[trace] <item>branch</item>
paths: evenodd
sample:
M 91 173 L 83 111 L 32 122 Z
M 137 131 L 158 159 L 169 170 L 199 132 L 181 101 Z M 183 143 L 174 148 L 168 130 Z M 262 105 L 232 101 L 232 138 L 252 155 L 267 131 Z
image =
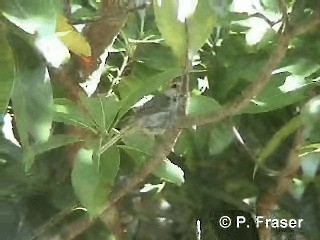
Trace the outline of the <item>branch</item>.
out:
M 116 194 L 111 199 L 106 207 L 106 208 L 102 215 L 108 214 L 109 208 L 130 192 L 140 183 L 145 180 L 148 175 L 156 170 L 163 161 L 170 153 L 175 143 L 175 141 L 179 134 L 180 130 L 177 126 L 167 130 L 164 134 L 163 138 L 159 144 L 156 144 L 153 155 L 150 161 L 136 174 L 134 176 L 130 181 L 128 185 L 123 188 Z
M 262 91 L 269 81 L 271 77 L 272 72 L 278 65 L 284 57 L 287 51 L 289 43 L 292 38 L 290 34 L 282 33 L 275 48 L 272 52 L 267 63 L 266 64 L 259 75 L 259 78 L 252 83 L 242 94 L 239 98 L 230 104 L 228 104 L 212 115 L 206 116 L 201 116 L 189 117 L 184 123 L 185 127 L 189 127 L 195 125 L 201 125 L 211 123 L 215 123 L 221 121 L 229 116 L 237 114 L 248 106 L 252 98 L 256 96 Z
M 296 36 L 309 32 L 313 30 L 317 27 L 319 27 L 320 23 L 320 11 L 314 13 L 309 17 L 311 18 L 305 21 L 307 21 L 306 23 L 302 23 L 295 27 L 292 32 L 293 35 Z
M 92 64 L 88 65 L 83 64 L 83 61 L 81 57 L 73 55 L 67 64 L 58 69 L 54 69 L 50 68 L 50 74 L 52 78 L 60 83 L 65 88 L 69 95 L 69 99 L 77 102 L 79 92 L 83 92 L 82 88 L 79 85 L 80 82 L 84 82 L 88 76 L 90 76 L 94 71 L 98 69 L 101 64 L 105 64 L 99 60 L 101 55 L 105 52 L 108 47 L 112 45 L 114 40 L 125 23 L 126 19 L 126 9 L 113 0 L 104 0 L 102 3 L 102 11 L 101 13 L 102 17 L 97 21 L 89 23 L 84 29 L 83 33 L 91 47 L 92 54 L 91 59 Z
M 282 60 L 285 56 L 289 45 L 291 40 L 296 36 L 309 32 L 313 30 L 320 25 L 320 13 L 314 13 L 311 19 L 308 23 L 299 25 L 292 29 L 285 30 L 280 36 L 277 43 L 275 48 L 272 52 L 266 64 L 259 75 L 258 79 L 253 82 L 241 95 L 240 97 L 231 103 L 224 106 L 219 110 L 210 115 L 204 115 L 200 116 L 188 117 L 181 123 L 182 128 L 188 128 L 195 125 L 202 125 L 210 123 L 216 123 L 225 119 L 230 116 L 237 114 L 246 108 L 250 104 L 251 100 L 256 96 L 263 90 L 270 80 L 273 70 L 280 64 Z
M 156 170 L 166 157 L 171 151 L 179 134 L 180 130 L 178 126 L 175 126 L 165 132 L 163 138 L 159 144 L 156 144 L 153 155 L 150 161 L 136 174 L 133 177 L 128 184 L 112 197 L 109 201 L 100 217 L 102 219 L 108 218 L 109 212 L 116 203 L 130 192 L 140 183 L 145 180 L 148 175 Z M 63 231 L 55 233 L 55 235 L 48 233 L 50 228 L 46 229 L 37 236 L 32 238 L 32 240 L 42 240 L 49 239 L 66 240 L 70 240 L 75 238 L 84 232 L 92 226 L 96 221 L 91 221 L 87 215 L 85 215 L 72 222 L 64 227 Z
M 54 233 L 50 232 L 51 228 L 46 229 L 45 231 L 38 235 L 31 238 L 31 240 L 62 240 L 73 239 L 80 234 L 86 229 L 94 223 L 88 218 L 90 217 L 81 217 L 64 226 L 59 228 L 59 231 L 58 231 Z
M 303 128 L 301 127 L 297 132 L 295 138 L 293 146 L 289 154 L 287 164 L 285 168 L 280 172 L 276 185 L 260 197 L 257 208 L 258 214 L 259 216 L 263 216 L 266 218 L 270 218 L 272 211 L 275 207 L 278 202 L 285 193 L 291 189 L 292 185 L 292 179 L 296 174 L 300 167 L 300 160 L 298 155 L 298 151 L 304 141 Z M 266 240 L 271 239 L 271 228 L 266 228 L 264 224 L 260 226 L 259 230 L 260 240 Z

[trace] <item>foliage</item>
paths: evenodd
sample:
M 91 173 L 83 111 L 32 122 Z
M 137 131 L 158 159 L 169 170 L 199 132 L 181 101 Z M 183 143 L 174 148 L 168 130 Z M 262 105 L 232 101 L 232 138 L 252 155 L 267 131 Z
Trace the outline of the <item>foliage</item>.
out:
M 37 235 L 40 225 L 53 236 L 61 234 L 63 227 L 79 233 L 79 239 L 195 239 L 197 219 L 201 222 L 202 239 L 258 239 L 256 227 L 247 230 L 232 228 L 227 232 L 217 225 L 220 215 L 262 214 L 259 208 L 265 196 L 271 196 L 272 218 L 285 219 L 303 219 L 302 228 L 272 229 L 272 239 L 320 239 L 319 182 L 320 111 L 319 88 L 320 70 L 319 1 L 270 0 L 250 1 L 191 0 L 117 1 L 80 0 L 64 1 L 49 0 L 43 1 L 1 0 L 0 5 L 0 113 L 3 130 L 0 141 L 0 229 L 5 229 L 5 239 L 25 239 Z M 186 78 L 190 79 L 186 118 L 199 120 L 188 126 L 181 125 L 182 130 L 166 155 L 147 179 L 141 172 L 151 162 L 155 152 L 165 146 L 166 136 L 150 136 L 140 132 L 122 133 L 134 112 L 133 106 L 147 95 L 164 93 L 173 80 Z M 272 72 L 262 91 L 250 92 L 250 88 L 259 82 L 273 52 L 286 32 L 290 37 L 290 43 L 281 62 Z M 103 34 L 97 30 L 93 38 L 89 28 L 113 25 L 123 15 L 127 16 L 125 25 L 117 31 L 111 46 L 102 46 L 108 50 L 105 64 L 103 57 L 95 60 L 97 49 L 105 43 L 98 38 Z M 98 218 L 103 221 L 86 222 L 89 230 L 84 233 L 77 229 L 72 229 L 72 222 L 85 222 L 87 213 L 92 221 Z M 218 122 L 202 120 L 215 115 L 227 116 Z M 146 184 L 126 189 L 135 179 Z M 241 105 L 241 96 L 247 103 L 244 108 L 231 107 Z M 316 27 L 307 28 L 317 16 Z M 295 147 L 301 130 L 303 140 Z M 282 192 L 281 185 L 288 178 L 289 182 Z M 298 165 L 294 165 L 292 155 L 299 158 Z M 42 225 L 51 220 L 56 227 Z M 86 24 L 81 31 L 80 24 Z

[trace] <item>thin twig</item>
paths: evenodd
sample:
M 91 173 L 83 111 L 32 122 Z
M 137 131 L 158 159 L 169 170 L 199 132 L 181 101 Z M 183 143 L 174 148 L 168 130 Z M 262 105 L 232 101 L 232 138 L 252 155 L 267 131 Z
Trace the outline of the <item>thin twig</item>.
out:
M 285 0 L 278 0 L 278 2 L 279 8 L 282 14 L 282 25 L 281 29 L 283 30 L 284 29 L 288 26 L 289 21 L 288 14 L 288 10 L 286 5 Z
M 110 95 L 112 93 L 114 85 L 118 83 L 122 76 L 124 71 L 128 64 L 129 57 L 128 55 L 124 55 L 123 57 L 123 61 L 121 66 L 119 70 L 117 72 L 117 76 L 113 79 L 112 80 L 110 88 L 107 94 L 108 95 Z

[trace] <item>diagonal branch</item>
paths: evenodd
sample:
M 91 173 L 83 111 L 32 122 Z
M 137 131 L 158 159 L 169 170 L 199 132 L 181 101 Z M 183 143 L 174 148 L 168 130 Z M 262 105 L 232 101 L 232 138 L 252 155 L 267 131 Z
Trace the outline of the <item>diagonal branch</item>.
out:
M 195 125 L 201 125 L 211 123 L 216 123 L 228 117 L 236 114 L 240 112 L 248 106 L 252 98 L 256 96 L 262 91 L 269 81 L 271 77 L 272 72 L 278 65 L 284 57 L 287 51 L 289 43 L 291 39 L 291 35 L 285 33 L 281 35 L 275 48 L 271 54 L 267 63 L 259 75 L 259 78 L 255 81 L 242 93 L 240 97 L 233 102 L 223 107 L 218 111 L 211 115 L 203 116 L 197 116 L 186 118 L 182 126 L 189 127 Z
M 185 118 L 181 124 L 182 128 L 187 128 L 196 125 L 202 125 L 210 123 L 216 123 L 225 119 L 230 116 L 237 114 L 246 108 L 250 104 L 251 100 L 256 96 L 263 90 L 270 80 L 273 71 L 281 62 L 285 56 L 289 46 L 290 42 L 295 36 L 309 32 L 313 30 L 320 25 L 320 13 L 315 13 L 308 22 L 297 26 L 292 29 L 288 29 L 281 34 L 276 45 L 269 58 L 267 63 L 261 71 L 257 80 L 253 81 L 253 83 L 242 93 L 240 97 L 231 103 L 224 106 L 218 111 L 210 115 L 197 116 Z
M 279 64 L 285 56 L 289 44 L 292 37 L 290 34 L 284 33 L 280 35 L 280 36 L 275 48 L 272 52 L 267 63 L 266 64 L 259 75 L 259 78 L 252 83 L 241 95 L 240 97 L 233 102 L 223 107 L 217 112 L 211 115 L 205 116 L 197 116 L 188 118 L 184 123 L 185 127 L 188 127 L 194 125 L 201 125 L 211 123 L 216 123 L 228 117 L 236 114 L 240 112 L 248 106 L 252 98 L 256 96 L 262 91 L 269 81 L 271 77 L 272 72 Z
M 138 184 L 145 180 L 148 175 L 156 170 L 163 161 L 169 154 L 174 146 L 176 140 L 180 132 L 179 128 L 176 125 L 176 127 L 168 129 L 164 134 L 163 138 L 159 144 L 156 144 L 151 160 L 136 174 L 133 177 L 130 181 L 130 183 L 123 188 L 116 194 L 111 198 L 105 210 L 101 215 L 106 215 L 111 207 L 123 197 L 133 190 Z
M 150 161 L 136 174 L 132 178 L 128 184 L 118 192 L 109 200 L 108 204 L 103 212 L 100 217 L 102 220 L 108 218 L 108 215 L 116 203 L 125 196 L 129 193 L 140 183 L 145 180 L 148 175 L 156 170 L 166 157 L 171 151 L 179 134 L 180 130 L 178 126 L 174 126 L 173 128 L 167 130 L 164 134 L 164 136 L 158 144 L 156 144 L 153 154 Z M 31 239 L 35 240 L 53 239 L 62 240 L 70 240 L 75 238 L 84 232 L 92 226 L 96 222 L 91 220 L 85 215 L 66 225 L 62 232 L 60 232 L 53 234 L 48 231 L 50 229 L 46 229 L 38 236 Z

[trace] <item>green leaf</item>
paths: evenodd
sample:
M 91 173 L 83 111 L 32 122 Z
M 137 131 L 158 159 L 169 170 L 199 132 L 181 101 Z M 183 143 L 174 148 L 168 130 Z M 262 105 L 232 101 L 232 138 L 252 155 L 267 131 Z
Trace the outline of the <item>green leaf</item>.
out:
M 315 144 L 310 144 L 306 146 L 300 148 L 299 151 L 299 152 L 300 157 L 301 155 L 305 155 L 309 153 L 316 152 L 320 152 L 320 143 L 313 143 Z
M 113 185 L 116 177 L 119 170 L 120 164 L 120 157 L 118 149 L 115 147 L 111 147 L 105 152 L 101 155 L 100 162 L 99 173 L 102 179 L 103 183 L 107 186 L 106 190 L 110 192 Z
M 152 77 L 135 76 L 123 79 L 119 87 L 121 97 L 124 96 L 121 102 L 121 109 L 119 113 L 119 117 L 123 116 L 135 103 L 141 99 L 141 96 L 144 96 L 156 91 L 162 86 L 167 83 L 171 80 L 181 75 L 181 69 L 172 69 L 159 73 Z
M 312 61 L 308 59 L 302 58 L 298 58 L 293 64 L 283 67 L 280 68 L 274 71 L 273 74 L 281 73 L 286 72 L 293 74 L 291 75 L 296 75 L 304 77 L 307 77 L 314 73 L 318 70 L 320 69 L 320 64 L 314 61 Z
M 46 76 L 46 67 L 41 58 L 32 47 L 25 42 L 16 35 L 11 38 L 12 48 L 14 51 L 17 72 L 12 93 L 12 104 L 19 136 L 23 147 L 27 146 L 32 142 L 46 142 L 50 135 L 53 111 L 53 98 L 50 80 Z
M 86 128 L 94 132 L 96 132 L 95 127 L 96 129 L 96 125 L 94 121 L 89 114 L 84 112 L 82 108 L 81 108 L 73 102 L 67 99 L 61 98 L 57 99 L 54 99 L 54 113 L 53 117 L 54 121 L 61 122 L 68 124 L 74 125 L 80 127 Z
M 161 165 L 157 169 L 153 174 L 158 177 L 163 179 L 167 181 L 175 184 L 179 186 L 184 183 L 184 173 L 182 169 L 178 166 L 174 164 L 167 159 L 165 159 Z
M 40 36 L 46 36 L 55 34 L 56 20 L 57 13 L 61 10 L 61 0 L 41 0 L 43 1 L 35 0 L 30 0 L 26 1 L 22 0 L 12 0 L 10 1 L 3 1 L 3 3 L 0 3 L 0 7 L 3 11 L 4 15 L 12 22 L 25 31 L 29 33 L 33 34 L 37 32 Z
M 187 18 L 188 45 L 188 49 L 192 55 L 196 54 L 198 50 L 202 47 L 211 34 L 216 23 L 216 15 L 213 8 L 211 4 L 212 0 L 197 0 L 197 6 L 194 14 Z
M 215 155 L 220 153 L 233 141 L 234 135 L 230 126 L 226 124 L 222 123 L 220 123 L 213 126 L 210 134 L 209 145 L 209 152 L 211 155 Z
M 36 143 L 32 145 L 31 146 L 31 147 L 36 155 L 40 154 L 44 152 L 70 144 L 82 141 L 84 140 L 79 139 L 79 137 L 73 135 L 61 134 L 57 134 L 50 136 L 50 137 L 47 142 L 41 143 Z
M 113 96 L 105 97 L 106 96 L 91 97 L 81 96 L 81 100 L 85 106 L 85 107 L 88 111 L 89 116 L 90 115 L 97 125 L 102 132 L 108 131 L 112 125 L 114 123 L 120 108 L 120 103 L 114 94 Z
M 1 202 L 5 198 L 10 198 L 14 195 L 15 197 L 20 194 L 25 192 L 28 179 L 25 174 L 22 167 L 22 152 L 21 148 L 17 146 L 8 140 L 0 137 L 0 196 Z
M 193 116 L 196 115 L 200 115 L 212 113 L 220 109 L 221 109 L 221 107 L 218 102 L 217 102 L 213 99 L 205 96 L 199 95 L 194 95 L 190 97 L 189 102 L 187 109 L 188 116 L 189 115 Z
M 123 138 L 123 142 L 128 146 L 139 151 L 140 152 L 142 152 L 148 155 L 151 155 L 154 147 L 155 142 L 154 137 L 147 135 L 141 132 L 137 131 L 124 136 Z
M 30 171 L 33 164 L 35 160 L 36 155 L 32 148 L 28 145 L 23 148 L 23 160 L 22 158 L 24 165 L 24 171 L 26 172 Z
M 136 165 L 136 166 L 141 167 L 148 159 L 149 161 L 150 156 L 146 153 L 136 148 L 132 147 L 128 145 L 120 145 L 119 148 L 124 150 L 134 161 Z
M 75 192 L 77 196 L 80 201 L 87 209 L 90 217 L 97 217 L 104 209 L 107 203 L 107 200 L 111 190 L 113 183 L 118 171 L 120 162 L 119 151 L 114 147 L 110 147 L 101 157 L 100 163 L 100 167 L 98 170 L 92 159 L 93 155 L 93 150 L 83 149 L 80 150 L 76 157 L 74 166 L 72 172 L 72 184 Z
M 315 82 L 307 83 L 303 76 L 293 75 L 285 77 L 285 81 L 283 74 L 281 74 L 274 77 L 267 86 L 264 91 L 257 96 L 252 102 L 242 113 L 256 113 L 265 112 L 281 108 L 300 101 L 307 97 L 307 90 L 318 83 Z
M 153 43 L 151 44 L 139 44 L 138 47 L 137 51 L 135 52 L 135 56 L 140 59 L 142 63 L 148 66 L 148 67 L 164 71 L 171 69 L 178 69 L 180 68 L 179 64 L 177 60 L 172 53 L 171 49 L 168 47 L 161 44 L 157 44 Z
M 216 22 L 216 15 L 212 6 L 211 0 L 189 0 L 188 2 L 184 2 L 176 0 L 156 0 L 154 3 L 154 10 L 156 22 L 160 32 L 168 45 L 172 48 L 173 52 L 178 58 L 183 67 L 186 63 L 189 52 L 193 56 L 204 44 L 210 35 Z
M 34 143 L 27 146 L 24 150 L 23 160 L 25 167 L 25 171 L 29 171 L 31 168 L 34 162 L 36 155 L 38 155 L 50 150 L 64 146 L 68 144 L 77 143 L 75 142 L 83 141 L 76 136 L 70 135 L 61 134 L 57 134 L 52 136 L 46 142 Z
M 166 42 L 172 49 L 174 54 L 177 56 L 181 64 L 184 64 L 186 60 L 185 58 L 187 53 L 187 36 L 184 23 L 178 20 L 178 11 L 179 5 L 178 0 L 154 0 L 154 9 L 155 19 L 159 30 Z
M 257 171 L 259 166 L 263 165 L 270 155 L 274 153 L 280 146 L 284 141 L 286 139 L 301 125 L 301 116 L 298 116 L 294 117 L 287 123 L 271 138 L 263 149 L 257 162 L 254 169 L 253 176 L 255 176 L 256 172 Z
M 0 77 L 1 81 L 0 96 L 0 114 L 4 114 L 5 112 L 11 96 L 15 74 L 15 66 L 13 54 L 10 46 L 0 25 L 0 57 L 1 55 L 0 62 Z

